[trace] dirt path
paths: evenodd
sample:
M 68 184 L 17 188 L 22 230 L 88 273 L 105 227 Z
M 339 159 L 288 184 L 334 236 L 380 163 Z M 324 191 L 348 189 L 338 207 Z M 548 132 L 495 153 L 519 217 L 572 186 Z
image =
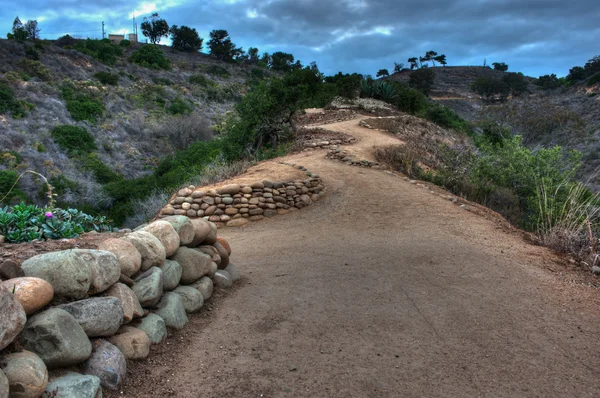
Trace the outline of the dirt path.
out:
M 527 244 L 518 235 L 504 232 L 499 226 L 398 177 L 379 170 L 362 169 L 324 158 L 324 150 L 293 155 L 285 158 L 322 175 L 329 189 L 325 198 L 308 209 L 252 224 L 243 229 L 225 229 L 220 233 L 232 243 L 235 260 L 245 276 L 239 287 L 223 298 L 216 297 L 211 309 L 194 318 L 186 330 L 171 336 L 167 345 L 157 346 L 149 360 L 135 365 L 122 397 L 474 397 L 591 397 L 600 394 L 598 367 L 600 363 L 598 291 L 562 282 L 550 271 L 556 259 L 547 250 Z M 360 128 L 356 120 L 326 125 L 326 129 L 344 131 L 361 139 L 352 149 L 369 158 L 373 145 L 385 145 L 395 138 L 380 132 Z

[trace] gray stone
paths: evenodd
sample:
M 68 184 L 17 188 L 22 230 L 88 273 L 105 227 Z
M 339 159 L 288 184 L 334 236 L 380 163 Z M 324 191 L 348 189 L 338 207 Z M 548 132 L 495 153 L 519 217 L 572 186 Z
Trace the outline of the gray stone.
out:
M 133 319 L 142 316 L 144 312 L 135 293 L 128 287 L 125 284 L 117 283 L 105 292 L 106 296 L 116 297 L 121 303 L 123 310 L 123 318 L 122 323 L 130 322 Z
M 114 345 L 103 339 L 98 339 L 93 342 L 93 350 L 92 354 L 88 360 L 84 362 L 82 369 L 84 374 L 96 376 L 103 387 L 112 390 L 116 390 L 124 383 L 126 376 L 126 359 L 122 352 Z
M 0 279 L 5 280 L 21 277 L 25 276 L 24 272 L 18 264 L 11 260 L 4 260 L 0 265 Z
M 60 308 L 70 313 L 84 330 L 87 336 L 91 337 L 110 336 L 116 333 L 122 322 L 124 315 L 123 307 L 119 299 L 115 297 L 97 297 L 56 306 Z
M 160 267 L 163 272 L 163 289 L 167 291 L 174 290 L 180 282 L 182 274 L 182 268 L 180 264 L 176 261 L 172 260 L 165 260 L 165 263 Z
M 0 370 L 0 398 L 8 398 L 9 396 L 9 384 L 8 380 L 4 374 L 2 370 Z
M 133 325 L 147 334 L 152 344 L 158 344 L 162 342 L 167 336 L 167 330 L 165 322 L 160 316 L 156 314 L 150 313 L 145 317 L 138 321 Z
M 233 195 L 239 193 L 240 189 L 240 185 L 236 184 L 230 184 L 217 189 L 218 194 L 226 194 Z
M 171 216 L 161 219 L 170 223 L 178 234 L 180 239 L 180 245 L 187 245 L 191 243 L 194 239 L 195 235 L 195 230 L 193 225 L 191 221 L 188 217 L 184 216 Z
M 278 212 L 276 210 L 270 209 L 266 209 L 268 210 L 265 210 L 263 214 L 264 214 L 265 217 L 273 217 L 278 215 Z
M 72 249 L 63 251 L 46 253 L 35 256 L 23 262 L 22 268 L 26 276 L 41 278 L 49 282 L 53 286 L 55 297 L 65 297 L 79 299 L 86 297 L 90 288 L 92 281 L 92 273 L 90 263 L 95 261 L 95 250 L 79 249 Z
M 1 365 L 9 385 L 10 397 L 21 398 L 29 398 L 38 397 L 43 393 L 47 386 L 48 382 L 48 372 L 45 364 L 36 354 L 29 351 L 22 351 L 4 356 Z
M 42 397 L 43 398 L 102 398 L 102 392 L 100 379 L 98 377 L 91 375 L 83 375 L 73 372 L 68 372 L 67 374 L 55 379 L 49 383 Z
M 221 259 L 220 263 L 218 263 L 219 270 L 220 269 L 224 269 L 229 263 L 229 253 L 228 251 L 221 242 L 216 242 L 213 246 L 217 251 Z
M 217 249 L 217 248 L 211 245 L 203 245 L 195 248 L 195 250 L 197 250 L 201 252 L 210 256 L 211 256 L 212 261 L 213 261 L 218 264 L 217 265 L 221 263 L 221 258 Z
M 77 364 L 85 360 L 90 356 L 92 348 L 90 342 L 83 329 L 71 314 L 61 308 L 51 308 L 30 318 L 27 322 L 19 340 L 23 347 L 39 355 L 48 368 L 63 367 Z
M 593 274 L 596 275 L 600 275 L 600 267 L 598 266 L 593 266 L 592 269 Z
M 228 263 L 230 264 L 223 270 L 229 273 L 233 282 L 234 282 L 240 279 L 241 276 L 240 275 L 237 266 L 232 263 Z
M 144 307 L 151 307 L 157 304 L 163 292 L 163 271 L 157 267 L 153 267 L 141 274 L 136 279 L 132 289 L 136 295 L 141 306 Z
M 88 263 L 90 267 L 92 278 L 90 288 L 88 294 L 94 294 L 105 291 L 114 284 L 118 282 L 121 274 L 121 269 L 119 265 L 117 257 L 113 253 L 106 251 L 99 251 L 93 250 L 91 254 L 93 254 L 93 260 Z
M 220 288 L 222 288 L 227 289 L 232 287 L 232 282 L 233 282 L 230 274 L 226 271 L 222 270 L 218 270 L 215 274 L 213 278 L 214 285 Z
M 192 241 L 186 246 L 191 247 L 195 247 L 197 246 L 208 237 L 212 230 L 212 227 L 209 222 L 203 219 L 192 219 L 191 222 L 194 228 L 194 237 Z
M 141 255 L 135 246 L 129 241 L 121 239 L 112 238 L 104 241 L 98 244 L 98 249 L 111 252 L 116 255 L 119 266 L 122 274 L 130 277 L 140 270 L 142 263 Z
M 182 297 L 174 292 L 168 292 L 163 295 L 161 301 L 157 304 L 158 309 L 154 312 L 162 318 L 167 326 L 177 329 L 182 329 L 188 323 L 188 319 Z
M 176 261 L 181 265 L 182 269 L 181 284 L 189 284 L 197 280 L 210 272 L 210 265 L 212 261 L 211 257 L 197 250 L 182 246 L 175 253 L 171 259 Z
M 121 238 L 132 243 L 140 253 L 142 259 L 141 270 L 144 271 L 153 266 L 161 266 L 166 258 L 166 251 L 160 240 L 150 233 L 146 231 L 140 230 L 141 231 L 136 231 Z
M 23 307 L 7 286 L 0 286 L 0 350 L 4 349 L 7 346 L 14 340 L 23 329 L 27 320 L 25 311 Z
M 202 295 L 200 291 L 195 288 L 191 286 L 178 286 L 173 292 L 181 296 L 183 300 L 184 307 L 187 313 L 193 313 L 199 311 L 203 305 L 204 300 Z

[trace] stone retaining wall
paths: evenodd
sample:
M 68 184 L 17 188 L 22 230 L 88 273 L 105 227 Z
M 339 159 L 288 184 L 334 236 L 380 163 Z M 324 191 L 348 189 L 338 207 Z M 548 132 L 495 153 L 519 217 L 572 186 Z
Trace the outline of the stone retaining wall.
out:
M 168 328 L 181 329 L 189 322 L 188 314 L 198 312 L 211 297 L 214 287 L 227 289 L 239 278 L 237 267 L 230 262 L 231 249 L 227 241 L 217 237 L 217 226 L 209 221 L 181 216 L 171 216 L 142 227 L 119 238 L 109 238 L 99 245 L 100 250 L 76 249 L 40 254 L 23 262 L 13 278 L 0 282 L 0 397 L 61 397 L 96 398 L 102 396 L 102 389 L 117 390 L 125 380 L 127 361 L 148 357 L 152 344 L 160 344 L 167 336 Z
M 227 226 L 242 226 L 251 221 L 257 221 L 261 219 L 291 212 L 310 205 L 321 198 L 325 192 L 325 187 L 321 178 L 307 170 L 302 166 L 291 165 L 306 173 L 307 178 L 303 180 L 296 180 L 275 182 L 268 180 L 259 181 L 249 184 L 232 184 L 212 189 L 204 189 L 191 186 L 181 189 L 171 199 L 168 205 L 161 210 L 159 218 L 168 217 L 174 215 L 184 215 L 191 218 L 201 218 L 215 223 L 218 227 Z

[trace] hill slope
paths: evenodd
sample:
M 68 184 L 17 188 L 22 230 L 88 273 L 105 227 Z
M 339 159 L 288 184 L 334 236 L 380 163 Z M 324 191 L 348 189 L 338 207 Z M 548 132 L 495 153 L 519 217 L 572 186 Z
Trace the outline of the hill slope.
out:
M 171 64 L 171 70 L 152 69 L 131 63 L 128 59 L 141 45 L 124 48 L 122 56 L 117 56 L 114 66 L 109 66 L 88 55 L 68 47 L 63 48 L 52 42 L 44 42 L 37 45 L 0 39 L 0 84 L 9 87 L 26 110 L 23 115 L 7 112 L 0 116 L 0 170 L 14 170 L 18 172 L 28 168 L 50 177 L 61 176 L 63 192 L 63 200 L 74 203 L 110 204 L 110 198 L 104 197 L 99 185 L 98 170 L 72 156 L 56 142 L 51 133 L 56 126 L 71 125 L 83 128 L 93 136 L 95 165 L 108 175 L 112 173 L 129 179 L 149 174 L 159 159 L 185 148 L 195 141 L 212 139 L 213 133 L 210 126 L 236 103 L 246 90 L 248 80 L 271 73 L 263 69 L 223 63 L 201 53 L 181 53 L 164 46 L 158 46 Z M 91 120 L 76 121 L 66 97 L 81 95 L 102 105 L 104 109 L 100 116 Z M 41 183 L 26 175 L 18 186 L 33 200 L 37 199 Z M 99 71 L 118 79 L 115 85 L 103 83 L 96 78 Z

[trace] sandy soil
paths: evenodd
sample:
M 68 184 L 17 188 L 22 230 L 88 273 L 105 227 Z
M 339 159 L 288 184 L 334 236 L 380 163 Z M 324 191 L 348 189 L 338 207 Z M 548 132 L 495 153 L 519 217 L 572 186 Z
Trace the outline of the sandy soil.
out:
M 284 160 L 299 164 L 323 176 L 329 191 L 323 199 L 307 209 L 235 229 L 219 231 L 233 246 L 232 258 L 245 277 L 229 295 L 218 294 L 209 305 L 184 331 L 172 333 L 166 344 L 154 347 L 148 360 L 129 364 L 129 379 L 122 391 L 108 396 L 135 397 L 467 397 L 598 397 L 600 385 L 597 369 L 600 359 L 600 318 L 598 290 L 579 284 L 569 283 L 564 277 L 565 264 L 547 249 L 526 243 L 520 234 L 508 232 L 498 222 L 476 215 L 421 187 L 385 171 L 352 167 L 340 162 L 324 159 L 324 150 L 290 155 Z M 372 146 L 389 144 L 393 136 L 359 127 L 358 120 L 327 125 L 327 129 L 344 131 L 360 139 L 352 150 L 372 159 Z

